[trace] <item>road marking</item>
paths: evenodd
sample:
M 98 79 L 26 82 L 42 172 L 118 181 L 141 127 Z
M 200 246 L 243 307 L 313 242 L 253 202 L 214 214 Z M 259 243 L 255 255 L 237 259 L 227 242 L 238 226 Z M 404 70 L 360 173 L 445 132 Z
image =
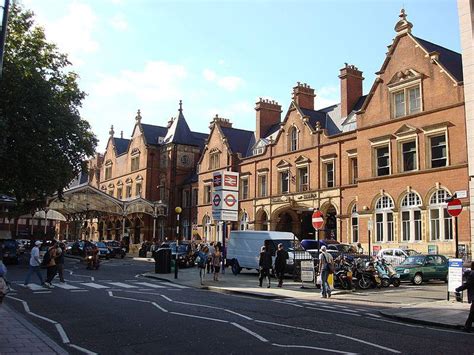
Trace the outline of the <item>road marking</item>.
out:
M 213 318 L 200 316 L 188 314 L 186 314 L 178 312 L 168 312 L 171 314 L 180 315 L 186 317 L 194 318 L 203 319 L 211 321 L 219 322 L 224 323 L 230 323 L 226 320 L 224 320 Z
M 156 303 L 155 302 L 151 302 L 151 304 L 155 306 L 157 308 L 166 313 L 168 312 L 167 310 L 160 306 Z
M 329 309 L 321 308 L 312 307 L 308 307 L 306 308 L 316 310 L 329 312 L 342 314 L 347 315 L 360 317 L 362 315 L 352 313 L 348 313 L 343 311 L 338 311 Z
M 376 314 L 366 313 L 367 316 L 369 316 L 377 318 L 381 318 L 381 316 Z
M 332 335 L 332 333 L 328 332 L 321 331 L 310 329 L 294 326 L 278 323 L 271 322 L 258 320 L 255 320 L 255 322 L 260 323 L 271 325 L 294 329 L 306 331 L 318 334 L 328 335 Z
M 98 353 L 93 352 L 79 346 L 73 344 L 69 344 L 69 346 L 74 348 L 89 355 L 98 355 Z
M 59 284 L 55 284 L 55 286 L 63 289 L 70 290 L 77 290 L 80 288 L 78 287 L 64 283 L 57 283 Z
M 289 303 L 277 300 L 273 300 L 273 302 L 279 303 L 292 306 L 302 308 L 304 308 L 304 306 L 296 304 Z
M 33 291 L 47 290 L 48 289 L 37 284 L 32 283 L 27 285 L 22 285 L 27 288 L 28 288 Z
M 368 345 L 372 346 L 394 353 L 401 353 L 400 351 L 386 347 L 376 344 L 366 341 L 356 338 L 344 335 L 339 334 L 335 334 L 336 336 L 352 340 L 358 342 Z
M 272 343 L 273 346 L 287 348 L 296 348 L 307 349 L 318 350 L 328 352 L 344 354 L 350 355 L 354 355 L 357 353 L 354 353 L 342 351 L 335 350 L 324 348 L 310 346 L 298 345 L 286 345 L 274 343 Z
M 259 340 L 263 342 L 267 342 L 269 341 L 265 338 L 247 328 L 237 323 L 233 322 L 229 323 L 249 334 L 253 336 Z
M 110 288 L 109 286 L 105 286 L 100 284 L 94 283 L 81 283 L 81 285 L 87 286 L 92 288 L 99 289 L 105 289 Z
M 161 285 L 145 282 L 136 282 L 136 284 L 149 287 L 156 288 L 164 288 L 166 287 Z
M 236 315 L 248 320 L 253 320 L 253 318 L 249 317 L 244 315 L 228 309 L 225 309 L 226 312 Z
M 32 293 L 37 294 L 49 294 L 52 292 L 50 291 L 35 291 Z
M 59 323 L 55 323 L 55 326 L 60 335 L 63 342 L 64 343 L 70 343 L 70 341 L 63 327 Z
M 172 302 L 174 301 L 172 300 L 168 297 L 164 295 L 161 295 L 161 297 L 165 298 L 167 301 Z
M 130 285 L 120 282 L 109 282 L 109 284 L 119 287 L 126 288 L 126 289 L 133 288 L 137 288 L 137 286 Z
M 186 289 L 190 287 L 181 285 L 178 284 L 170 283 L 166 283 L 167 288 L 168 286 L 177 288 Z

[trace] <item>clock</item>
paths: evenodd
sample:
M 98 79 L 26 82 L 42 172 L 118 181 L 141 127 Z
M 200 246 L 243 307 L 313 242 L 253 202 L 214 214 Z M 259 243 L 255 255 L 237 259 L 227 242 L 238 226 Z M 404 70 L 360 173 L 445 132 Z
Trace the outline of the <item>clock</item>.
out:
M 185 166 L 189 166 L 190 162 L 190 157 L 187 155 L 182 155 L 180 158 L 180 160 L 181 164 Z

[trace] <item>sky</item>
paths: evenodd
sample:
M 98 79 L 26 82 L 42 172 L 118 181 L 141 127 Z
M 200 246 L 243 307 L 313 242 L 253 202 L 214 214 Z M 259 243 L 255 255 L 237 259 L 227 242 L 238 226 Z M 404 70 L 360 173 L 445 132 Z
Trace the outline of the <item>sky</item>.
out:
M 183 112 L 192 131 L 209 133 L 209 123 L 216 114 L 233 122 L 235 128 L 255 130 L 255 103 L 260 96 L 280 102 L 284 114 L 290 105 L 292 89 L 298 81 L 307 83 L 316 90 L 315 107 L 322 108 L 340 101 L 339 70 L 345 62 L 355 65 L 364 72 L 364 93 L 368 92 L 395 35 L 394 29 L 401 8 L 405 7 L 409 22 L 413 23 L 412 33 L 416 36 L 460 52 L 459 26 L 456 0 L 272 0 L 167 0 L 20 0 L 24 7 L 35 12 L 37 23 L 45 28 L 47 39 L 57 44 L 61 52 L 67 53 L 72 63 L 71 69 L 80 75 L 79 87 L 87 93 L 81 112 L 99 139 L 98 151 L 103 152 L 109 136 L 110 125 L 114 125 L 115 136 L 131 137 L 137 109 L 141 109 L 142 123 L 165 126 L 171 117 L 176 117 L 179 100 L 183 100 Z

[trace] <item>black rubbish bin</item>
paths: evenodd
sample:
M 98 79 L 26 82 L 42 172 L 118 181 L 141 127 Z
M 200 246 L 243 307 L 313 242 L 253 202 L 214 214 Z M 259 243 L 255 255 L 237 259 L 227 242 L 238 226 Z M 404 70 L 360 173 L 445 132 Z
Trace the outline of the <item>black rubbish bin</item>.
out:
M 171 273 L 171 249 L 169 248 L 161 248 L 157 250 L 156 250 L 154 254 L 155 262 L 155 273 L 161 273 L 163 274 L 167 273 Z

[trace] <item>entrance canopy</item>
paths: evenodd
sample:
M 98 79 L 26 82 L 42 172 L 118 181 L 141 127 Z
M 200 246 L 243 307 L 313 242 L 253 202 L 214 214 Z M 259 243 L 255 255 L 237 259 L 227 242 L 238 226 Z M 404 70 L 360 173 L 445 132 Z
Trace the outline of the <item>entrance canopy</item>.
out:
M 70 216 L 92 212 L 97 212 L 103 214 L 108 214 L 126 216 L 135 213 L 142 213 L 150 215 L 155 218 L 159 216 L 166 215 L 167 209 L 167 205 L 160 201 L 154 202 L 139 197 L 134 199 L 123 201 L 105 193 L 94 187 L 89 185 L 81 185 L 67 190 L 63 194 L 61 199 L 57 196 L 53 197 L 48 204 L 48 208 L 57 211 L 63 215 Z

